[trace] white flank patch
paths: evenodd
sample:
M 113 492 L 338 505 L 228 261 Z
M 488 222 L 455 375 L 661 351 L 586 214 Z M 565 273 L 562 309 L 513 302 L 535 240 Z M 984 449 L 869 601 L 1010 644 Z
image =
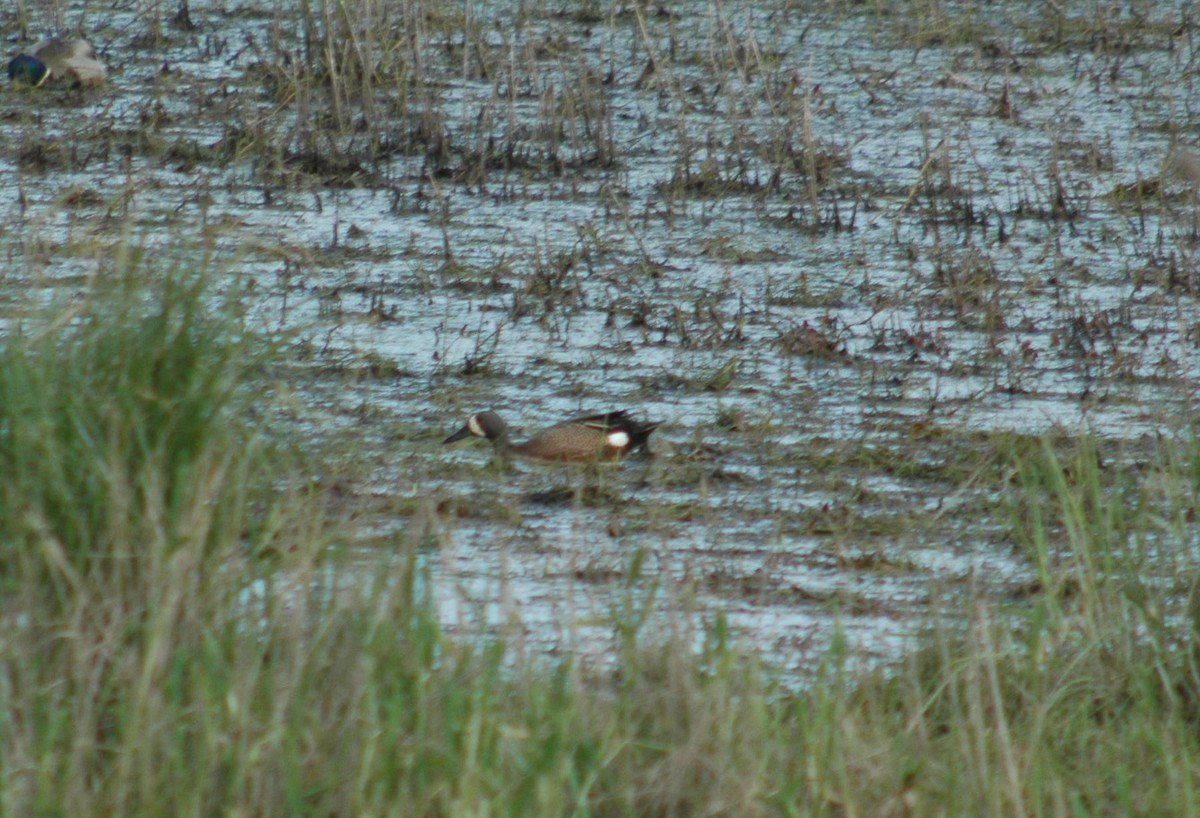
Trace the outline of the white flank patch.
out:
M 622 430 L 617 430 L 607 434 L 607 441 L 609 446 L 616 449 L 623 449 L 629 445 L 631 439 L 628 433 Z

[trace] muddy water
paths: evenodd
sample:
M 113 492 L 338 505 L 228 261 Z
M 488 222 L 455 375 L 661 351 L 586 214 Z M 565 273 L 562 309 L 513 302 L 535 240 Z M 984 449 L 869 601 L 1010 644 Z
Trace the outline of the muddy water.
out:
M 604 653 L 630 604 L 649 601 L 652 627 L 694 628 L 723 611 L 734 633 L 794 670 L 822 654 L 838 629 L 864 655 L 891 657 L 926 611 L 975 594 L 998 597 L 1031 580 L 1032 567 L 1013 549 L 999 487 L 945 467 L 991 432 L 1095 431 L 1119 451 L 1184 427 L 1197 380 L 1195 74 L 1197 32 L 1176 4 L 1156 4 L 1142 17 L 1101 4 L 1068 4 L 1063 14 L 1013 3 L 842 9 L 843 4 L 679 3 L 648 9 L 602 3 L 565 14 L 558 6 L 468 7 L 466 18 L 411 3 L 369 10 L 377 91 L 334 104 L 324 77 L 304 80 L 303 14 L 269 3 L 191 2 L 188 25 L 156 5 L 104 13 L 72 5 L 113 71 L 102 92 L 4 92 L 5 305 L 14 315 L 34 292 L 59 292 L 109 268 L 112 249 L 129 240 L 186 258 L 206 247 L 258 327 L 291 333 L 312 364 L 300 390 L 308 436 L 357 440 L 366 461 L 349 494 L 361 498 L 364 560 L 401 537 L 416 537 L 448 624 L 471 632 L 507 624 L 537 648 Z M 530 465 L 502 474 L 481 445 L 439 446 L 468 412 L 494 407 L 524 432 L 569 415 L 613 407 L 665 422 L 653 441 L 657 456 L 602 475 L 599 499 L 542 503 L 539 494 L 590 479 L 580 473 Z M 32 11 L 35 32 L 55 27 Z

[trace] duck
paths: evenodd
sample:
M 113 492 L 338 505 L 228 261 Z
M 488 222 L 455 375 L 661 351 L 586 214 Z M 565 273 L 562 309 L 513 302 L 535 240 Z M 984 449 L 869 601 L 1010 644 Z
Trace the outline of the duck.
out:
M 14 58 L 8 63 L 8 74 L 11 81 L 38 87 L 50 79 L 63 79 L 73 86 L 88 86 L 101 84 L 107 75 L 106 67 L 100 62 L 92 45 L 81 39 L 70 40 L 55 37 L 41 40 L 30 49 Z
M 617 461 L 629 452 L 639 448 L 648 451 L 647 442 L 650 434 L 662 423 L 641 421 L 630 417 L 627 411 L 619 410 L 569 419 L 550 426 L 522 442 L 514 443 L 511 439 L 508 425 L 496 412 L 488 410 L 470 416 L 465 425 L 444 440 L 443 445 L 453 443 L 469 436 L 481 437 L 490 441 L 502 456 L 513 454 L 532 459 L 547 461 L 589 463 Z

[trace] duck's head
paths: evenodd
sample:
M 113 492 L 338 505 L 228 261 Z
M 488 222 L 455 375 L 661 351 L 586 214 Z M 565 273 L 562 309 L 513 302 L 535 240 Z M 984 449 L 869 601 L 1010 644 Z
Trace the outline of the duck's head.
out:
M 8 64 L 7 70 L 10 81 L 35 87 L 41 86 L 50 75 L 51 71 L 42 61 L 28 54 L 22 54 L 12 59 Z
M 470 416 L 464 426 L 444 440 L 444 444 L 452 443 L 472 435 L 495 441 L 506 436 L 507 430 L 507 425 L 495 412 L 487 411 Z

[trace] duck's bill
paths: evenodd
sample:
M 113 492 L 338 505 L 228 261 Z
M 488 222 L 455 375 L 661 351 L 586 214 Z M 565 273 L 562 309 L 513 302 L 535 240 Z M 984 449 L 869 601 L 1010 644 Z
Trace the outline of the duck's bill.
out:
M 468 424 L 464 426 L 444 440 L 443 445 L 455 442 L 471 435 L 472 432 Z

